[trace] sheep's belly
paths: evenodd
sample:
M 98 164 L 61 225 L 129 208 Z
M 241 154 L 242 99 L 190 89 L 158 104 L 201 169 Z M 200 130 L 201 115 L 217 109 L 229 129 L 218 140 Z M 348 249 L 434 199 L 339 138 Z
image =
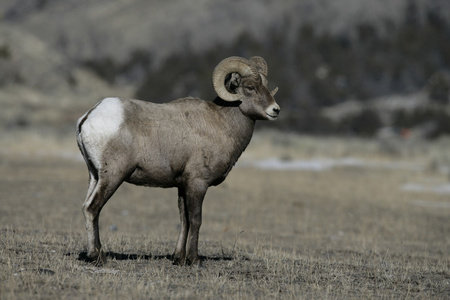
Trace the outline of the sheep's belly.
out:
M 177 177 L 171 172 L 167 170 L 155 168 L 149 171 L 148 170 L 144 170 L 138 167 L 134 171 L 129 177 L 125 179 L 125 181 L 136 185 L 154 187 L 160 187 L 165 188 L 174 187 L 178 186 L 178 182 Z

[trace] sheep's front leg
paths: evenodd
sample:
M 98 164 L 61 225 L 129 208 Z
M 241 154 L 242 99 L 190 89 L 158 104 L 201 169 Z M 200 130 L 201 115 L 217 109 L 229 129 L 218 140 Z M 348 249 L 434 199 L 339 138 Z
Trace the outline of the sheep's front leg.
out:
M 174 254 L 173 253 L 174 264 L 183 265 L 185 264 L 186 256 L 186 245 L 189 228 L 186 206 L 186 194 L 184 188 L 178 188 L 178 204 L 180 216 L 180 230 Z
M 200 264 L 200 259 L 198 253 L 198 248 L 199 230 L 202 223 L 202 206 L 207 187 L 201 184 L 193 184 L 188 188 L 186 195 L 186 206 L 189 225 L 189 232 L 187 240 L 187 247 L 186 264 Z

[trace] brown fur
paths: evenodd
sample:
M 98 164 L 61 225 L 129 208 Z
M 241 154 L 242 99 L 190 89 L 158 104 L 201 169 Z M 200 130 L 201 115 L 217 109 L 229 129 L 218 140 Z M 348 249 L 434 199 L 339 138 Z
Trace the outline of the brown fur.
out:
M 105 150 L 101 153 L 101 157 L 90 157 L 91 153 L 98 153 L 86 148 L 83 138 L 95 140 L 95 136 L 84 137 L 80 135 L 83 122 L 91 116 L 86 115 L 80 124 L 78 142 L 90 172 L 90 184 L 83 208 L 88 234 L 88 256 L 94 259 L 102 258 L 98 224 L 98 220 L 101 209 L 123 181 L 138 185 L 167 188 L 172 187 L 178 188 L 178 203 L 180 214 L 181 228 L 174 254 L 174 261 L 178 264 L 190 264 L 199 262 L 198 249 L 198 235 L 202 220 L 202 205 L 204 197 L 209 186 L 221 184 L 249 143 L 253 133 L 255 120 L 260 119 L 268 119 L 266 110 L 274 105 L 275 101 L 267 87 L 267 82 L 259 78 L 242 78 L 234 91 L 242 95 L 241 100 L 233 102 L 226 102 L 219 98 L 212 102 L 208 102 L 195 98 L 182 98 L 166 104 L 157 104 L 136 100 L 121 99 L 125 119 L 115 137 L 110 139 Z M 271 113 L 278 116 L 279 106 L 275 107 Z M 102 162 L 99 166 L 93 167 L 92 160 Z

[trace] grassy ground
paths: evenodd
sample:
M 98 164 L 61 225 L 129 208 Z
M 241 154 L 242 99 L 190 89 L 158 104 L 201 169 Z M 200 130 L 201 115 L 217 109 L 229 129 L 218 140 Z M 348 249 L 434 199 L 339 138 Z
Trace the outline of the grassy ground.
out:
M 87 187 L 87 173 L 84 163 L 78 159 L 75 141 L 69 137 L 34 136 L 20 135 L 2 137 L 3 145 L 0 155 L 0 299 L 63 299 L 67 298 L 112 299 L 187 298 L 302 299 L 425 298 L 450 299 L 450 212 L 448 194 L 404 191 L 401 187 L 410 182 L 444 184 L 448 182 L 447 175 L 435 168 L 416 170 L 357 166 L 337 167 L 320 172 L 310 171 L 262 171 L 246 165 L 236 167 L 223 184 L 208 191 L 204 205 L 204 218 L 200 236 L 200 252 L 205 261 L 203 268 L 174 266 L 168 258 L 173 251 L 178 231 L 178 215 L 175 190 L 151 189 L 124 184 L 103 209 L 100 221 L 102 241 L 108 256 L 107 264 L 98 268 L 80 259 L 85 249 L 85 236 L 81 207 Z M 372 142 L 327 140 L 268 134 L 256 136 L 253 144 L 244 155 L 244 161 L 273 155 L 285 159 L 354 156 L 392 163 L 400 161 L 428 166 L 430 161 L 429 151 L 410 155 L 387 155 Z

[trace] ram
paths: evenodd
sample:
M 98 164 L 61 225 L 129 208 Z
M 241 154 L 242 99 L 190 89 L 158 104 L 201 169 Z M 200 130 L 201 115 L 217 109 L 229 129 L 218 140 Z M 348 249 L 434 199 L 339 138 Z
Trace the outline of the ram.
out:
M 174 187 L 178 189 L 178 202 L 181 224 L 180 231 L 173 256 L 175 264 L 199 264 L 198 243 L 199 231 L 202 221 L 202 204 L 208 187 L 221 184 L 251 140 L 256 120 L 276 120 L 281 109 L 273 98 L 277 90 L 269 91 L 267 78 L 268 70 L 265 60 L 259 56 L 246 59 L 239 57 L 229 57 L 219 63 L 213 71 L 213 87 L 218 95 L 213 102 L 189 97 L 162 104 L 117 98 L 107 98 L 102 100 L 80 118 L 77 123 L 77 143 L 88 167 L 89 175 L 89 185 L 86 199 L 82 206 L 86 226 L 88 247 L 87 254 L 88 258 L 97 262 L 104 260 L 99 234 L 99 215 L 102 208 L 123 182 L 153 187 L 169 188 Z

